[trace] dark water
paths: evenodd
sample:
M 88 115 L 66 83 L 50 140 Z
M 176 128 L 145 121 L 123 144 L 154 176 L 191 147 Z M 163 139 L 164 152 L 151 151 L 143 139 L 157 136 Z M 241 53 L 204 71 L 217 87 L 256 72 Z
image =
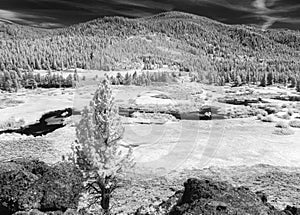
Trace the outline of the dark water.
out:
M 35 137 L 45 135 L 65 126 L 64 123 L 64 119 L 68 117 L 72 116 L 73 112 L 72 113 L 72 108 L 65 108 L 67 109 L 52 111 L 47 113 L 43 115 L 37 123 L 16 129 L 12 129 L 1 131 L 0 130 L 0 134 L 5 134 L 16 133 L 24 135 L 32 135 Z
M 224 115 L 219 113 L 219 108 L 217 107 L 202 107 L 202 109 L 198 111 L 188 112 L 169 111 L 161 112 L 158 113 L 164 113 L 169 114 L 180 120 L 202 120 L 227 119 Z M 132 108 L 120 108 L 118 113 L 122 116 L 128 117 L 132 117 L 133 113 L 136 112 L 150 113 L 154 113 L 153 111 L 144 109 Z
M 25 126 L 18 129 L 11 129 L 0 131 L 0 135 L 5 134 L 17 133 L 23 135 L 32 135 L 35 137 L 39 136 L 46 135 L 56 130 L 65 126 L 64 119 L 73 115 L 80 115 L 80 111 L 73 110 L 72 108 L 65 108 L 67 109 L 52 111 L 47 113 L 42 116 L 37 123 Z M 222 115 L 218 114 L 218 108 L 209 107 L 205 107 L 198 111 L 192 112 L 173 112 L 171 111 L 166 113 L 172 115 L 176 118 L 180 120 L 207 120 L 222 119 L 226 118 Z M 140 110 L 133 109 L 129 108 L 120 108 L 119 114 L 127 117 L 131 117 L 133 113 Z M 152 111 L 146 111 L 148 113 L 155 113 Z

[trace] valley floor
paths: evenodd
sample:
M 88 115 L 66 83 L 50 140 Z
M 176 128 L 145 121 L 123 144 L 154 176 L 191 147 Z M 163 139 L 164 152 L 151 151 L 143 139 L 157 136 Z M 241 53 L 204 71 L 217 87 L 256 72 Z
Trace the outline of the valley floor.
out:
M 204 121 L 180 120 L 169 121 L 163 124 L 142 124 L 129 122 L 124 117 L 125 127 L 125 134 L 121 144 L 125 150 L 131 145 L 136 163 L 136 167 L 130 174 L 131 180 L 115 197 L 116 205 L 115 211 L 125 211 L 129 208 L 131 212 L 142 205 L 156 204 L 174 193 L 174 189 L 181 189 L 183 181 L 190 177 L 209 177 L 219 180 L 225 180 L 237 186 L 244 185 L 255 191 L 263 191 L 267 193 L 273 205 L 282 208 L 287 204 L 299 206 L 300 194 L 300 183 L 299 179 L 300 165 L 300 128 L 291 128 L 295 133 L 287 136 L 274 134 L 276 121 L 270 122 L 262 122 L 253 116 L 244 118 Z M 2 95 L 1 99 L 14 103 L 0 109 L 1 120 L 8 119 L 12 116 L 25 119 L 26 123 L 34 123 L 44 112 L 71 107 L 78 109 L 82 108 L 92 96 L 93 85 L 84 89 L 76 89 L 61 90 L 55 89 Z M 36 138 L 17 134 L 0 134 L 0 161 L 20 157 L 32 157 L 40 159 L 48 163 L 58 162 L 71 151 L 71 145 L 75 138 L 75 123 L 79 116 L 72 116 L 67 121 L 66 126 L 44 136 Z M 177 100 L 169 100 L 164 98 L 165 105 L 174 102 L 184 108 L 190 98 L 188 94 L 194 88 L 194 93 L 203 104 L 219 105 L 220 109 L 227 109 L 228 105 L 217 103 L 215 97 L 219 92 L 214 89 L 197 89 L 194 84 L 181 86 L 182 88 L 176 91 L 175 86 L 169 86 L 166 91 L 168 95 L 176 96 Z M 121 87 L 115 87 L 117 103 L 124 105 L 147 102 L 160 102 L 160 100 L 150 96 L 155 92 L 157 96 L 162 88 L 156 87 L 151 88 L 130 86 L 126 91 Z

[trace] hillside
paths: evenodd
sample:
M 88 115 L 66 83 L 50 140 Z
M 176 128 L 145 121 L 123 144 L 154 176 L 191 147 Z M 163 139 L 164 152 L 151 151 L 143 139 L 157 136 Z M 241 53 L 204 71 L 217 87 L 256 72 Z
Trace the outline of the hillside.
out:
M 296 75 L 300 68 L 300 32 L 289 30 L 271 30 L 263 31 L 253 27 L 238 25 L 227 25 L 204 17 L 178 12 L 168 12 L 145 18 L 131 19 L 120 17 L 106 17 L 60 29 L 47 30 L 9 24 L 2 24 L 0 34 L 0 70 L 37 69 L 48 69 L 59 70 L 67 68 L 76 68 L 106 70 L 121 70 L 142 68 L 146 69 L 168 65 L 183 71 L 192 72 L 199 81 L 222 84 L 240 79 L 244 82 L 256 82 L 264 77 L 265 72 L 271 73 L 275 82 L 282 83 L 298 77 Z

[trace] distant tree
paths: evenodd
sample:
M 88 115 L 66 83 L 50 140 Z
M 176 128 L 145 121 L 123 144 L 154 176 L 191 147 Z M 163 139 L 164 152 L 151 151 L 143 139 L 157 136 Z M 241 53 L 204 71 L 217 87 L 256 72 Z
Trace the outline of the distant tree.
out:
M 130 74 L 128 73 L 126 73 L 124 80 L 125 83 L 123 84 L 127 85 L 131 85 L 132 83 L 132 78 Z
M 242 84 L 242 80 L 240 75 L 237 75 L 237 78 L 235 82 L 235 86 L 241 86 Z
M 76 82 L 80 81 L 79 80 L 79 77 L 77 69 L 75 69 L 73 76 L 73 80 Z
M 37 88 L 37 81 L 36 83 L 35 79 L 31 78 L 33 79 L 28 79 L 27 83 L 26 88 L 35 89 Z
M 262 77 L 260 82 L 260 86 L 265 87 L 266 87 L 267 83 L 267 76 L 265 72 Z
M 124 79 L 121 73 L 117 73 L 116 79 L 117 78 L 118 79 L 118 83 L 122 85 L 124 81 Z
M 292 88 L 296 87 L 296 83 L 297 81 L 295 77 L 291 77 L 290 79 L 291 83 L 290 87 Z
M 134 81 L 137 77 L 137 72 L 135 71 L 132 76 L 132 78 Z
M 274 81 L 273 83 L 273 73 L 271 72 L 270 71 L 267 75 L 267 85 L 273 85 Z
M 70 87 L 73 86 L 73 80 L 74 82 L 72 74 L 69 74 L 66 79 L 66 85 Z

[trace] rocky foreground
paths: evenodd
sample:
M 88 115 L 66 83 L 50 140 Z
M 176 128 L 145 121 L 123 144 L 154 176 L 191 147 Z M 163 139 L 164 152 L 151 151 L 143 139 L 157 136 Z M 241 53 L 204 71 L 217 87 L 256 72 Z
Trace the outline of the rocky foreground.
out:
M 277 167 L 266 165 L 257 165 L 251 167 L 245 166 L 218 168 L 214 167 L 200 170 L 192 170 L 181 172 L 175 172 L 162 176 L 158 176 L 153 173 L 146 174 L 131 174 L 121 181 L 122 187 L 114 193 L 112 204 L 112 214 L 151 215 L 167 214 L 174 215 L 193 214 L 197 215 L 202 214 L 206 215 L 214 214 L 221 215 L 225 214 L 234 215 L 260 215 L 264 214 L 275 215 L 300 215 L 300 172 L 298 168 Z M 10 161 L 0 164 L 0 215 L 29 215 L 62 214 L 66 215 L 101 214 L 96 207 L 94 211 L 81 210 L 78 212 L 77 204 L 82 205 L 83 198 L 79 198 L 82 191 L 80 173 L 67 163 L 61 163 L 51 166 L 39 161 L 20 160 Z
M 197 215 L 202 214 L 219 214 L 242 215 L 247 214 L 260 215 L 264 214 L 275 215 L 295 215 L 300 214 L 300 209 L 288 205 L 284 210 L 278 210 L 268 202 L 266 194 L 260 192 L 254 193 L 247 187 L 235 187 L 225 182 L 219 182 L 208 180 L 188 179 L 184 184 L 184 190 L 176 192 L 175 194 L 166 201 L 162 203 L 157 207 L 152 206 L 139 208 L 135 214 L 136 215 L 164 214 L 175 215 L 187 215 L 193 214 Z

